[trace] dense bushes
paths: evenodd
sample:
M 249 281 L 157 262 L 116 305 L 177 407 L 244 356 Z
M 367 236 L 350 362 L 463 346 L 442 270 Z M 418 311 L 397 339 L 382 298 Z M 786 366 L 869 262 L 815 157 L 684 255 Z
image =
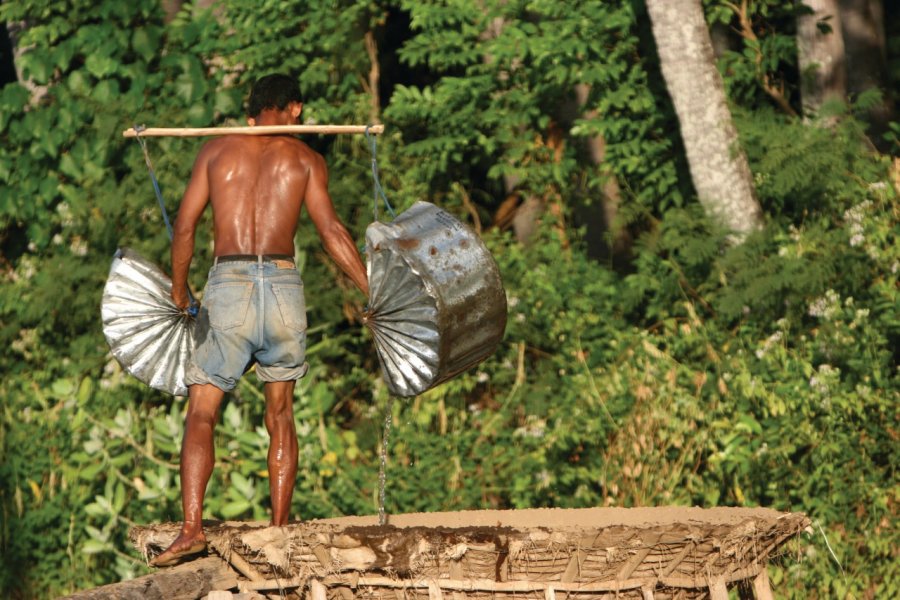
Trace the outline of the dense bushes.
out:
M 0 6 L 4 21 L 24 21 L 22 67 L 41 90 L 34 95 L 17 82 L 0 89 L 1 344 L 0 491 L 0 588 L 6 597 L 44 597 L 142 573 L 143 564 L 125 541 L 130 524 L 178 519 L 177 455 L 185 402 L 153 392 L 124 374 L 109 356 L 100 330 L 98 303 L 110 257 L 118 245 L 131 245 L 165 265 L 167 241 L 138 147 L 117 136 L 130 124 L 203 125 L 240 119 L 242 88 L 255 74 L 279 67 L 300 73 L 308 118 L 323 122 L 367 121 L 372 109 L 366 31 L 382 46 L 382 100 L 389 131 L 379 142 L 383 181 L 397 206 L 428 198 L 482 229 L 503 275 L 511 312 L 504 341 L 492 359 L 411 401 L 389 401 L 368 336 L 356 318 L 365 301 L 333 274 L 309 224 L 298 233 L 298 254 L 310 296 L 310 375 L 298 385 L 296 408 L 301 464 L 292 514 L 299 519 L 377 511 L 378 454 L 385 410 L 393 410 L 386 509 L 393 512 L 542 506 L 741 505 L 805 511 L 816 523 L 772 573 L 787 597 L 887 597 L 897 594 L 897 408 L 899 164 L 869 151 L 850 112 L 830 130 L 774 113 L 758 89 L 753 56 L 728 55 L 728 71 L 737 122 L 769 226 L 733 247 L 693 202 L 643 20 L 630 2 L 486 2 L 483 15 L 462 3 L 340 1 L 340 17 L 331 2 L 279 3 L 280 11 L 250 15 L 242 2 L 222 1 L 214 14 L 185 9 L 168 25 L 155 1 L 99 4 L 46 0 Z M 207 516 L 265 520 L 268 508 L 261 388 L 251 376 L 228 398 L 217 434 L 217 467 L 208 493 Z M 371 213 L 368 153 L 361 139 L 313 139 L 309 142 L 328 156 L 335 204 L 359 241 Z M 621 185 L 620 219 L 636 242 L 618 272 L 588 256 L 605 183 L 612 174 Z M 149 145 L 172 211 L 199 142 L 157 139 Z M 541 210 L 536 231 L 525 246 L 501 226 L 504 206 L 515 197 L 534 199 Z M 208 236 L 199 241 L 191 282 L 202 288 L 210 248 Z M 606 165 L 596 166 L 584 146 L 597 133 L 607 140 Z M 784 35 L 778 32 L 769 66 L 790 73 Z M 407 18 L 412 25 L 399 42 L 382 36 Z M 571 107 L 578 84 L 587 84 L 586 105 Z

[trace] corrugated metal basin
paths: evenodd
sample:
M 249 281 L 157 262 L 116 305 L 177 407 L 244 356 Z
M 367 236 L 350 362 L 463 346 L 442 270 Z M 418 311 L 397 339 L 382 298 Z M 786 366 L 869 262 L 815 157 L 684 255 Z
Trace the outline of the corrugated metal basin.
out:
M 445 211 L 428 202 L 418 202 L 390 223 L 373 223 L 366 229 L 367 268 L 370 288 L 369 307 L 365 320 L 373 334 L 384 377 L 392 394 L 402 396 L 414 396 L 474 365 L 493 353 L 503 336 L 507 313 L 506 296 L 496 263 L 482 241 L 473 230 Z

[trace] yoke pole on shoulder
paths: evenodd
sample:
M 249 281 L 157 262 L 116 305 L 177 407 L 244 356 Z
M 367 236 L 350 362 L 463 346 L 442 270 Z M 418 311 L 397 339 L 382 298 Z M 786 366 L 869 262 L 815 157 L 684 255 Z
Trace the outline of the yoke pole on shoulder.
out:
M 226 135 L 263 135 L 286 134 L 380 134 L 384 132 L 384 125 L 286 125 L 264 126 L 217 127 L 195 128 L 142 128 L 138 131 L 133 128 L 126 129 L 122 135 L 127 138 L 142 137 L 196 137 Z

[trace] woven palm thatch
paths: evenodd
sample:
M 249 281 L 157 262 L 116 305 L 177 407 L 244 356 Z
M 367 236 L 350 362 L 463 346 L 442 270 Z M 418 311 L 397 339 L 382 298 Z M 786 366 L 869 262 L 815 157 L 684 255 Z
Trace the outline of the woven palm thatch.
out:
M 277 589 L 314 600 L 483 600 L 512 597 L 554 600 L 560 595 L 581 600 L 612 598 L 717 598 L 730 585 L 764 576 L 767 562 L 783 543 L 810 525 L 806 517 L 798 513 L 782 513 L 767 509 L 722 509 L 676 508 L 489 511 L 419 515 L 394 515 L 387 526 L 378 526 L 376 516 L 299 523 L 280 528 L 229 523 L 209 524 L 206 528 L 212 551 L 231 563 L 247 579 L 238 586 L 245 590 Z M 156 554 L 176 536 L 177 525 L 136 528 L 131 536 L 145 556 Z

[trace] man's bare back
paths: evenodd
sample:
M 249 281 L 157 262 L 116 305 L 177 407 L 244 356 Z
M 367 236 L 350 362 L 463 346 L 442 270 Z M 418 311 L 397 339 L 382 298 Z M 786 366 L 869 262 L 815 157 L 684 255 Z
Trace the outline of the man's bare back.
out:
M 217 256 L 236 254 L 294 254 L 294 238 L 301 209 L 308 187 L 317 188 L 314 174 L 324 168 L 321 158 L 302 142 L 292 138 L 280 136 L 228 136 L 209 143 L 204 149 L 215 227 L 215 252 Z
M 198 155 L 178 213 L 172 247 L 173 299 L 182 309 L 188 305 L 186 282 L 194 244 L 194 232 L 207 203 L 212 203 L 214 221 L 215 255 L 248 254 L 294 254 L 294 240 L 301 209 L 304 204 L 329 255 L 364 293 L 368 293 L 366 273 L 353 242 L 334 210 L 328 191 L 328 173 L 324 159 L 304 143 L 289 136 L 226 136 L 206 143 Z M 296 123 L 302 108 L 298 105 L 282 110 L 264 112 L 250 124 L 283 125 Z

